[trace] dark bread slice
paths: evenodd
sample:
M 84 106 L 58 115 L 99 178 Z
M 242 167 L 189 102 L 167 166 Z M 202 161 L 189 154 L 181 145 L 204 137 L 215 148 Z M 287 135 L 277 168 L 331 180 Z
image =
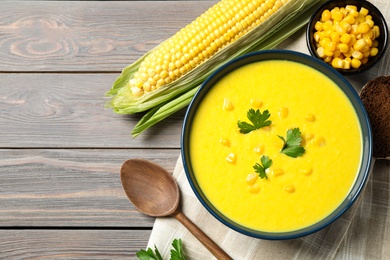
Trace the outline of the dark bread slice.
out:
M 362 101 L 367 111 L 370 121 L 372 129 L 374 142 L 373 147 L 373 156 L 376 158 L 390 158 L 390 76 L 379 76 L 367 82 L 365 86 L 362 89 L 360 95 Z

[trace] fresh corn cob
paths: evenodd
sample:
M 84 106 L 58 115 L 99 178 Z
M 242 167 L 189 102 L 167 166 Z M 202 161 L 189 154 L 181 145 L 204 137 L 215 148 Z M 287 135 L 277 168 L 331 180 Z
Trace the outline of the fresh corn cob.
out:
M 207 11 L 190 24 L 163 43 L 145 58 L 137 71 L 129 82 L 129 86 L 133 96 L 138 97 L 170 83 L 195 68 L 224 47 L 238 39 L 244 34 L 265 20 L 290 0 L 265 0 L 253 1 L 249 0 L 227 1 L 225 0 L 218 3 L 212 8 Z
M 297 17 L 302 17 L 302 12 L 324 0 L 222 0 L 212 7 L 190 24 L 152 50 L 147 53 L 136 62 L 125 68 L 107 95 L 113 97 L 108 106 L 118 113 L 129 114 L 140 112 L 153 108 L 140 123 L 145 124 L 154 112 L 163 107 L 170 101 L 180 97 L 184 93 L 197 87 L 218 67 L 224 63 L 238 56 L 258 49 L 260 43 L 265 42 L 261 49 L 265 46 L 275 47 L 276 44 L 266 43 L 267 39 L 280 29 L 288 25 Z M 297 22 L 293 31 L 306 23 L 310 13 L 304 12 L 305 23 Z M 187 104 L 191 97 L 186 94 L 184 98 L 186 102 L 173 102 L 178 106 Z M 167 116 L 176 109 L 169 108 L 170 113 L 162 113 Z M 280 39 L 284 39 L 286 35 L 279 35 Z M 281 43 L 276 38 L 273 43 Z

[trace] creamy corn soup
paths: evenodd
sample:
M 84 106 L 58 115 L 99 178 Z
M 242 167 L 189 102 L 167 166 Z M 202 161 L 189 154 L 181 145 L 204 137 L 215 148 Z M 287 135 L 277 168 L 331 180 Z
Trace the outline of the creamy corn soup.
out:
M 275 60 L 256 62 L 242 67 L 228 74 L 213 87 L 200 104 L 191 129 L 190 144 L 190 158 L 196 179 L 205 195 L 215 207 L 233 221 L 252 229 L 273 232 L 289 231 L 303 228 L 317 222 L 332 212 L 345 198 L 356 178 L 362 154 L 362 144 L 360 126 L 353 107 L 345 95 L 334 83 L 321 73 L 307 66 L 290 61 Z M 271 124 L 245 134 L 240 133 L 237 121 L 244 121 L 250 123 L 246 113 L 251 109 L 263 113 L 268 110 Z M 285 145 L 288 130 L 299 129 L 301 141 L 300 145 L 304 150 L 303 154 L 293 158 L 281 152 Z M 261 166 L 261 156 L 267 156 L 272 162 L 270 167 L 264 168 L 266 177 L 261 178 L 253 166 L 257 163 Z

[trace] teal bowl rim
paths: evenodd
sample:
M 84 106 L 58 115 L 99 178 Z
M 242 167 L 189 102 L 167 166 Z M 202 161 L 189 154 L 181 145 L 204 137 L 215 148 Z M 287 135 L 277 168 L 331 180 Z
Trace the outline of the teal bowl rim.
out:
M 369 176 L 372 159 L 372 132 L 367 113 L 356 91 L 346 79 L 337 71 L 323 62 L 315 58 L 305 54 L 293 51 L 285 50 L 268 50 L 254 52 L 241 56 L 225 64 L 219 68 L 211 75 L 206 79 L 194 96 L 187 110 L 184 120 L 181 137 L 181 152 L 184 169 L 187 179 L 193 191 L 198 199 L 211 215 L 228 227 L 236 231 L 245 235 L 257 238 L 272 240 L 280 240 L 296 238 L 308 235 L 320 230 L 332 223 L 342 215 L 356 200 L 363 188 Z M 195 178 L 191 164 L 189 143 L 192 121 L 196 113 L 197 108 L 203 98 L 216 82 L 230 72 L 244 65 L 254 62 L 266 60 L 286 60 L 293 61 L 305 64 L 321 72 L 334 81 L 347 96 L 355 109 L 361 126 L 363 149 L 360 169 L 355 183 L 346 198 L 335 211 L 320 221 L 310 226 L 297 230 L 285 232 L 267 232 L 255 230 L 236 223 L 228 218 L 221 212 L 216 209 L 203 193 Z

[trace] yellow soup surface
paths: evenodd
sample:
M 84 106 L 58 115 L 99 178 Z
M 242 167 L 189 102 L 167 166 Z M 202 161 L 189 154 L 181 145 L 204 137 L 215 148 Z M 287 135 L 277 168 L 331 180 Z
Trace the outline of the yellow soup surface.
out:
M 212 88 L 201 102 L 191 127 L 190 144 L 190 159 L 197 182 L 211 203 L 221 212 L 233 221 L 252 229 L 273 232 L 282 232 L 296 230 L 314 224 L 328 215 L 341 204 L 350 190 L 358 174 L 362 153 L 362 141 L 360 125 L 353 106 L 343 92 L 329 79 L 321 73 L 305 65 L 290 61 L 278 60 L 251 63 L 235 70 L 224 77 Z M 247 111 L 252 108 L 262 113 L 267 109 L 270 114 L 271 125 L 245 134 L 239 132 L 237 120 L 249 122 Z M 302 156 L 294 158 L 281 153 L 284 143 L 280 136 L 286 138 L 287 130 L 299 128 L 302 140 L 301 145 L 305 150 Z M 272 165 L 266 171 L 267 178 L 260 178 L 253 167 L 263 155 L 272 160 Z

